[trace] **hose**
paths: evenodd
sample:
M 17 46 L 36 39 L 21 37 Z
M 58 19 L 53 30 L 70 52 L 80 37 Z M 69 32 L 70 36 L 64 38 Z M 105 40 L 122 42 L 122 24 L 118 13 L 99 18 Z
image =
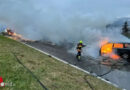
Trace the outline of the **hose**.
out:
M 22 65 L 32 76 L 32 77 L 36 79 L 39 84 L 41 85 L 44 90 L 48 90 L 46 86 L 33 74 L 35 73 L 33 73 L 20 61 L 16 55 L 16 54 L 12 52 L 12 53 L 16 59 L 18 63 Z
M 91 90 L 94 90 L 94 88 L 91 84 L 87 79 L 87 76 L 89 75 L 85 75 L 84 78 L 84 79 L 89 86 Z

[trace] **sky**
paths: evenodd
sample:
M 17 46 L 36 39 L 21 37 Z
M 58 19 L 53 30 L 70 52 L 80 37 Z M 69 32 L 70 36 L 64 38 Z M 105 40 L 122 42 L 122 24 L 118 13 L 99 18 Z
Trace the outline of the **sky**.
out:
M 91 25 L 91 22 L 101 20 L 105 18 L 106 22 L 105 24 L 116 18 L 130 16 L 130 0 L 0 0 L 0 12 L 2 13 L 0 16 L 0 22 L 3 23 L 7 24 L 7 25 L 15 27 L 14 25 L 10 25 L 14 22 L 15 25 L 18 22 L 24 24 L 34 24 L 39 22 L 42 23 L 49 23 L 53 21 L 51 20 L 58 19 L 62 21 L 62 23 L 69 18 L 77 17 L 80 18 L 80 17 L 85 18 L 91 18 L 90 24 L 88 25 Z M 43 22 L 43 20 L 46 20 L 46 22 Z M 69 20 L 68 22 L 70 22 Z

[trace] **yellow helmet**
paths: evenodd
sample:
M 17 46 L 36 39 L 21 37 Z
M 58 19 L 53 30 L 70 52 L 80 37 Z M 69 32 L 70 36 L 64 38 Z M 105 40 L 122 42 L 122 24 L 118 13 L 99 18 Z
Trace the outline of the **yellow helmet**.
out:
M 81 39 L 79 43 L 83 43 L 83 41 Z

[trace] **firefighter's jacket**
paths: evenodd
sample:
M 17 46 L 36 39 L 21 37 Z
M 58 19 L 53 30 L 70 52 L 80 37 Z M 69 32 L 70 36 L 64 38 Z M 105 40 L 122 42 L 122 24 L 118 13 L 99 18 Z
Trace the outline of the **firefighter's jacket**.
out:
M 82 51 L 82 48 L 86 45 L 81 44 L 83 43 L 78 43 L 77 46 L 77 51 L 80 52 Z

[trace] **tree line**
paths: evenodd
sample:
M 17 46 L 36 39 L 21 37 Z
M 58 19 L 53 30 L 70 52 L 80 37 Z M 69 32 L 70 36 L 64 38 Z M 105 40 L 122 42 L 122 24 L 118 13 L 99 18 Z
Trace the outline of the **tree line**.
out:
M 123 26 L 122 29 L 122 33 L 129 33 L 130 29 L 128 26 L 128 22 L 126 21 L 125 21 Z

